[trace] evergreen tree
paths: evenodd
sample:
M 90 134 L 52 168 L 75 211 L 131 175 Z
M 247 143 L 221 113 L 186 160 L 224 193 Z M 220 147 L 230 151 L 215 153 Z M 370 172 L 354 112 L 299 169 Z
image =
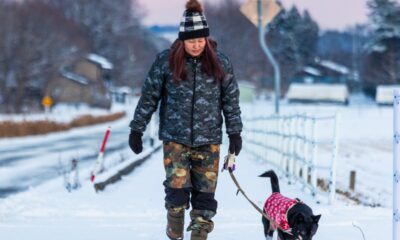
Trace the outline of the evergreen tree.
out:
M 205 3 L 205 10 L 211 29 L 211 34 L 217 41 L 225 53 L 230 56 L 236 69 L 236 73 L 239 79 L 244 79 L 251 80 L 265 87 L 273 88 L 274 80 L 274 75 L 272 67 L 264 53 L 260 45 L 258 35 L 258 28 L 253 25 L 240 11 L 240 3 L 236 0 L 226 0 L 216 4 Z M 267 29 L 266 39 L 269 47 L 280 66 L 282 79 L 282 89 L 285 90 L 294 74 L 305 64 L 309 63 L 314 58 L 317 48 L 319 28 L 317 24 L 306 11 L 303 17 L 295 6 L 288 11 L 282 6 L 283 10 L 269 25 Z
M 293 75 L 304 66 L 313 62 L 316 55 L 317 49 L 319 29 L 318 25 L 311 17 L 307 11 L 304 12 L 303 17 L 295 6 L 288 11 L 283 11 L 282 13 L 271 26 L 271 31 L 268 37 L 268 39 L 273 48 L 274 55 L 277 57 L 281 67 L 282 83 L 283 90 L 287 88 Z
M 371 40 L 367 45 L 366 50 L 366 56 L 363 63 L 363 69 L 362 73 L 364 81 L 364 88 L 369 93 L 374 93 L 377 85 L 382 84 L 396 84 L 400 83 L 400 6 L 397 2 L 389 0 L 370 0 L 368 3 L 371 13 L 370 14 L 370 21 L 372 22 L 374 31 Z
M 317 47 L 319 38 L 319 28 L 318 24 L 314 21 L 307 10 L 305 10 L 303 16 L 302 20 L 298 24 L 295 32 L 297 41 L 300 47 L 299 51 L 303 64 L 309 64 L 313 62 L 315 55 L 317 51 Z

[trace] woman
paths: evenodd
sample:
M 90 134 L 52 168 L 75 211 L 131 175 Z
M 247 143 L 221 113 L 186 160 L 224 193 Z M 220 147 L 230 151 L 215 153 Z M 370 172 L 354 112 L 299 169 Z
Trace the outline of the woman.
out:
M 171 239 L 183 239 L 184 221 L 184 211 L 189 208 L 189 201 L 192 207 L 190 214 L 191 221 L 187 230 L 192 232 L 190 238 L 194 240 L 207 239 L 208 233 L 212 231 L 214 225 L 211 219 L 216 213 L 217 203 L 215 196 L 219 165 L 220 145 L 222 141 L 222 112 L 225 118 L 226 130 L 229 137 L 229 151 L 238 155 L 241 149 L 242 141 L 240 134 L 242 130 L 241 113 L 239 106 L 239 91 L 230 60 L 216 49 L 216 44 L 208 38 L 209 30 L 201 5 L 196 0 L 189 0 L 182 20 L 178 38 L 169 49 L 160 53 L 152 66 L 142 89 L 142 94 L 135 111 L 134 118 L 130 123 L 131 131 L 129 142 L 131 149 L 136 153 L 140 153 L 142 149 L 142 136 L 147 124 L 150 120 L 160 101 L 160 117 L 159 138 L 163 141 L 164 161 L 166 176 L 164 183 L 166 196 L 165 203 L 167 211 L 167 236 Z

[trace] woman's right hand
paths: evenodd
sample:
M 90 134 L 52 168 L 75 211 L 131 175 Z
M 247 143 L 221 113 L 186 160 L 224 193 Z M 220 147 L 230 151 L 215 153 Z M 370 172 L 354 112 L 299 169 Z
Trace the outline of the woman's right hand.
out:
M 129 145 L 133 152 L 137 154 L 141 153 L 143 149 L 142 136 L 143 134 L 139 132 L 136 132 L 131 130 L 131 132 L 129 136 Z

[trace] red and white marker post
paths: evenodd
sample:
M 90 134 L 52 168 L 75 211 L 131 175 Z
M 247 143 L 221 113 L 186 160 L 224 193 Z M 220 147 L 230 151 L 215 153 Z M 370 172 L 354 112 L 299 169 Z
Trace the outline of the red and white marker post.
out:
M 106 146 L 107 141 L 110 134 L 111 128 L 112 127 L 108 127 L 105 134 L 97 160 L 93 171 L 91 173 L 91 178 L 90 176 L 91 182 L 94 182 L 96 175 L 104 170 L 104 154 Z

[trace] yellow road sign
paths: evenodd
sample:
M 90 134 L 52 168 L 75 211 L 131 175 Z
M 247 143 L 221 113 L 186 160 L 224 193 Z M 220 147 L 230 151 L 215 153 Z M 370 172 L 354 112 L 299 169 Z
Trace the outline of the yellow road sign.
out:
M 262 26 L 265 27 L 278 15 L 281 10 L 281 7 L 274 1 L 276 0 L 262 0 L 263 11 L 262 18 L 263 16 Z M 247 2 L 242 5 L 240 9 L 243 14 L 257 27 L 258 27 L 258 0 L 248 0 Z
M 53 101 L 51 97 L 49 96 L 45 96 L 42 100 L 42 105 L 46 107 L 48 107 L 52 105 L 53 103 Z

